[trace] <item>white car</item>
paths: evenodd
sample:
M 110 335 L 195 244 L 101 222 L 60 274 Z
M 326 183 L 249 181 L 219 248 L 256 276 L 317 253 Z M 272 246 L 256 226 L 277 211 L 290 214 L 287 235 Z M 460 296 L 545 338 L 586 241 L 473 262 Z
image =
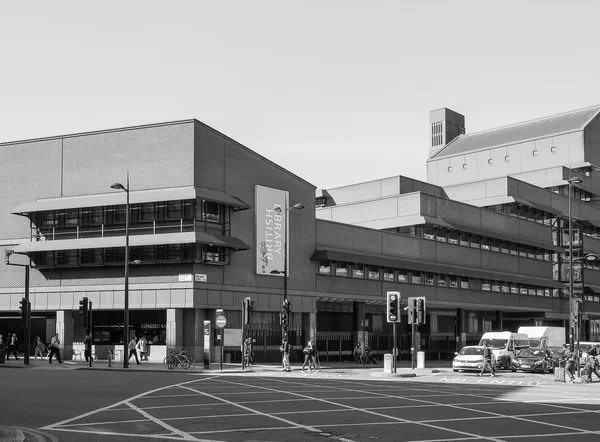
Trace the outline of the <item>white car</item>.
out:
M 484 350 L 484 346 L 466 346 L 461 349 L 456 355 L 453 361 L 452 366 L 454 372 L 458 372 L 460 370 L 465 370 L 480 371 L 484 365 L 484 359 L 483 354 Z M 495 366 L 496 361 L 492 351 L 491 353 L 491 360 L 492 366 Z

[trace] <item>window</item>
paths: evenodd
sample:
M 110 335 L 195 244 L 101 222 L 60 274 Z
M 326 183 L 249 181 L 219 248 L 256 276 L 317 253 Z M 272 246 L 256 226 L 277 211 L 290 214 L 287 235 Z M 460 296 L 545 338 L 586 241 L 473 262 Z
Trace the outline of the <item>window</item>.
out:
M 348 275 L 348 264 L 344 262 L 337 262 L 336 265 L 336 276 L 340 276 L 347 277 Z
M 519 293 L 522 295 L 526 295 L 528 294 L 528 290 L 527 287 L 521 286 L 519 288 Z
M 164 244 L 162 245 L 157 245 L 156 251 L 156 256 L 157 262 L 181 262 L 182 258 L 182 249 L 181 244 Z M 218 261 L 218 256 L 216 260 L 209 257 L 204 257 L 204 259 L 210 261 L 214 260 Z
M 513 294 L 519 294 L 519 289 L 518 285 L 514 284 L 511 284 L 510 287 L 510 292 Z
M 488 250 L 492 249 L 491 248 L 490 243 L 490 239 L 487 237 L 481 237 L 481 249 Z
M 434 275 L 435 274 L 426 272 L 425 274 L 424 272 L 425 280 L 425 285 L 434 285 Z
M 363 278 L 365 277 L 364 268 L 364 264 L 353 264 L 352 267 L 352 277 L 355 278 Z
M 460 284 L 460 288 L 463 289 L 469 289 L 469 280 L 466 278 L 459 278 Z
M 459 239 L 459 243 L 462 247 L 463 246 L 469 247 L 470 244 L 469 235 L 467 232 L 460 232 Z
M 423 237 L 426 239 L 434 240 L 435 239 L 434 230 L 433 226 L 428 226 L 428 225 L 423 227 Z
M 470 246 L 473 248 L 480 248 L 480 245 L 481 239 L 479 235 L 471 235 L 471 237 Z
M 56 267 L 76 267 L 78 263 L 77 260 L 78 255 L 76 250 L 60 250 L 56 252 Z
M 102 225 L 104 220 L 103 215 L 103 207 L 94 207 L 90 208 L 85 208 L 81 209 L 81 215 L 80 225 L 84 227 L 91 226 L 97 226 Z
M 503 282 L 501 285 L 501 291 L 504 293 L 510 293 L 510 287 L 508 283 Z
M 500 244 L 500 249 L 501 253 L 510 254 L 510 243 L 503 241 Z
M 519 255 L 519 245 L 515 243 L 511 243 L 510 246 L 510 251 L 511 255 Z
M 442 274 L 438 274 L 436 280 L 437 278 L 437 285 L 440 286 L 444 287 L 447 286 L 447 276 Z
M 482 281 L 481 286 L 482 290 L 485 291 L 491 291 L 491 283 L 488 281 Z
M 448 276 L 448 281 L 449 287 L 454 288 L 458 288 L 458 281 L 459 283 L 458 277 L 454 276 L 450 275 L 452 276 Z
M 416 284 L 422 284 L 422 279 L 421 272 L 419 271 L 412 271 L 411 274 L 411 283 Z
M 496 239 L 490 239 L 490 246 L 492 251 L 496 252 L 500 252 L 500 241 Z
M 527 257 L 527 247 L 526 247 L 523 245 L 518 245 L 518 252 L 520 257 Z
M 383 270 L 383 279 L 387 281 L 394 281 L 394 269 L 389 267 L 385 267 Z
M 106 208 L 105 215 L 106 219 L 105 220 L 106 224 L 124 224 L 126 221 L 126 206 L 108 206 Z
M 403 269 L 399 269 L 401 270 L 398 270 L 398 282 L 408 282 L 408 271 Z
M 219 223 L 223 222 L 223 214 L 224 209 L 223 205 L 216 202 L 203 200 L 200 209 L 201 213 L 200 217 L 203 221 Z
M 448 230 L 448 242 L 452 244 L 458 244 L 458 232 L 453 230 Z
M 81 249 L 80 252 L 80 264 L 83 266 L 102 266 L 102 249 Z
M 491 285 L 491 287 L 492 291 L 496 292 L 500 292 L 501 290 L 501 286 L 499 282 L 497 281 L 493 281 Z
M 328 261 L 319 261 L 319 274 L 330 275 L 331 273 L 331 265 L 330 261 L 326 260 Z
M 183 215 L 182 208 L 182 204 L 181 199 L 177 201 L 172 201 L 160 202 L 156 203 L 156 217 L 158 221 L 171 220 L 181 220 Z
M 448 235 L 447 229 L 438 227 L 435 232 L 436 234 L 436 240 L 439 241 L 443 242 L 447 242 L 448 238 L 447 237 L 447 233 Z
M 220 247 L 212 245 L 202 245 L 203 255 L 203 260 L 206 262 L 222 262 L 226 259 L 223 252 L 224 250 Z M 175 251 L 172 252 L 175 253 Z
M 368 266 L 367 271 L 368 279 L 377 280 L 381 279 L 380 278 L 380 274 L 379 267 L 375 266 Z

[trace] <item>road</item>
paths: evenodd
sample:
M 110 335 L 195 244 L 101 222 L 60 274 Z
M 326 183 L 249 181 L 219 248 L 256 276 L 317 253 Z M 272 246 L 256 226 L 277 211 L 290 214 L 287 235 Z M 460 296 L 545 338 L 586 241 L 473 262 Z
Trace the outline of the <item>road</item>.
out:
M 95 370 L 0 370 L 3 388 L 3 399 L 0 403 L 0 442 L 10 434 L 34 441 L 162 441 L 166 440 L 215 441 L 297 441 L 327 440 L 349 442 L 384 441 L 460 441 L 477 440 L 500 441 L 600 441 L 600 382 L 591 384 L 567 384 L 554 382 L 553 376 L 500 372 L 496 378 L 480 378 L 471 373 L 453 373 L 450 369 L 423 373 L 416 377 L 373 378 L 381 371 L 327 370 L 317 373 L 263 371 L 223 373 L 218 371 L 174 372 L 138 372 Z

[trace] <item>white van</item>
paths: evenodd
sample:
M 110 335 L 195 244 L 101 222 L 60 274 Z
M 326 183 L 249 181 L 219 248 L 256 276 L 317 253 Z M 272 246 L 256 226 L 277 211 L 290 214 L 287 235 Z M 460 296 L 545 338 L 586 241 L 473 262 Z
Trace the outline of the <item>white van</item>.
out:
M 565 343 L 566 335 L 566 331 L 565 327 L 530 326 L 524 326 L 518 328 L 518 333 L 526 334 L 529 338 L 531 347 L 545 348 L 552 347 L 561 348 L 563 343 Z
M 510 363 L 516 352 L 523 348 L 529 347 L 529 339 L 528 335 L 522 333 L 502 332 L 486 332 L 482 337 L 479 343 L 482 347 L 486 342 L 496 358 L 496 366 L 506 369 L 510 369 Z

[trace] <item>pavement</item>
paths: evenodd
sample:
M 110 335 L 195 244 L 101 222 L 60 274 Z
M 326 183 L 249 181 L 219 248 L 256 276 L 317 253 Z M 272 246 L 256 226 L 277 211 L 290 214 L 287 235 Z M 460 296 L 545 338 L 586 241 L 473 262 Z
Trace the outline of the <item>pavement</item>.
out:
M 109 368 L 107 360 L 95 360 L 90 368 L 88 362 L 77 360 L 69 360 L 60 365 L 55 359 L 51 365 L 46 359 L 38 359 L 30 358 L 29 365 L 25 365 L 22 357 L 16 361 L 12 358 L 4 363 L 0 363 L 0 369 L 55 370 L 91 370 L 141 372 L 172 372 L 206 374 L 231 374 L 278 375 L 288 376 L 291 374 L 283 372 L 281 364 L 275 363 L 255 364 L 242 371 L 240 363 L 222 363 L 222 369 L 219 363 L 211 363 L 207 369 L 203 364 L 198 364 L 194 369 L 187 371 L 179 367 L 173 370 L 167 369 L 162 362 L 143 362 L 138 366 L 134 361 L 130 362 L 128 368 L 123 368 L 123 361 L 112 361 Z M 425 361 L 425 368 L 411 368 L 411 361 L 397 361 L 396 373 L 383 373 L 383 363 L 376 365 L 362 365 L 351 362 L 321 362 L 321 373 L 325 374 L 354 376 L 362 378 L 409 377 L 423 376 L 441 372 L 452 372 L 451 361 Z M 303 374 L 300 364 L 292 365 L 292 374 Z M 307 371 L 306 375 L 312 373 Z

